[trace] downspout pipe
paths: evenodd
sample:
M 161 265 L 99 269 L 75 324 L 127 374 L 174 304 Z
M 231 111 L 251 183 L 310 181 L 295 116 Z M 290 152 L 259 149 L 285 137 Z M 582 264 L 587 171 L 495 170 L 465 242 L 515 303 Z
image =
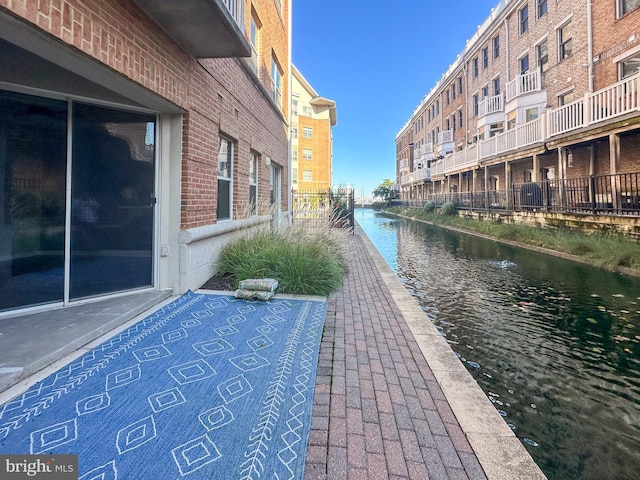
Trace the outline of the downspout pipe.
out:
M 592 0 L 587 0 L 587 32 L 588 54 L 588 68 L 589 92 L 594 92 L 593 55 L 593 33 L 592 10 Z

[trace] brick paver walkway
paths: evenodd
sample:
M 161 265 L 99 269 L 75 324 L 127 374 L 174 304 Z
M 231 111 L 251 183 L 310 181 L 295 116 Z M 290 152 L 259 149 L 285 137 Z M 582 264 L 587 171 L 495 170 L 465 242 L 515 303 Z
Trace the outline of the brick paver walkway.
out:
M 408 479 L 487 479 L 409 328 L 378 271 L 361 237 L 356 234 L 349 238 L 352 255 L 342 289 L 330 297 L 320 353 L 305 474 L 305 480 Z

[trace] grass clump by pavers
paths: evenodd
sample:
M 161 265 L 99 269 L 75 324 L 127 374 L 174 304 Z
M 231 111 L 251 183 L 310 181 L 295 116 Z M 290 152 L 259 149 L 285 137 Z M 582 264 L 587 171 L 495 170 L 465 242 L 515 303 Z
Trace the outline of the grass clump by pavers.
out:
M 530 245 L 568 254 L 578 257 L 584 261 L 598 267 L 609 270 L 614 270 L 619 267 L 623 267 L 640 272 L 640 244 L 617 234 L 596 233 L 586 234 L 579 231 L 562 228 L 544 228 L 515 224 L 509 224 L 497 221 L 487 220 L 483 221 L 455 215 L 441 215 L 437 211 L 429 212 L 424 209 L 416 209 L 400 207 L 392 207 L 384 210 L 390 213 L 447 227 L 452 227 L 483 234 L 497 239 L 515 242 L 525 245 Z
M 292 227 L 283 232 L 262 232 L 233 242 L 224 247 L 216 265 L 218 273 L 228 273 L 235 277 L 237 286 L 240 280 L 251 278 L 274 278 L 279 281 L 278 293 L 315 295 L 325 296 L 340 288 L 347 263 L 346 241 L 344 237 L 348 229 L 335 229 L 327 228 L 315 233 L 309 233 Z

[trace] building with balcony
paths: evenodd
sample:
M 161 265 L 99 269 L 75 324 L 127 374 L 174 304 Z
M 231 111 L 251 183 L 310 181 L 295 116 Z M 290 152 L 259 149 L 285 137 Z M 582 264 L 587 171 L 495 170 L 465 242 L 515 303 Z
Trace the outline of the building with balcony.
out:
M 0 258 L 0 315 L 43 308 L 62 307 L 133 292 L 165 290 L 175 294 L 200 287 L 215 271 L 214 263 L 222 247 L 236 237 L 286 221 L 289 209 L 289 126 L 291 55 L 291 21 L 289 0 L 194 0 L 173 3 L 154 0 L 86 1 L 0 1 Z
M 292 71 L 291 142 L 291 155 L 292 189 L 300 192 L 307 190 L 329 190 L 332 184 L 332 165 L 333 157 L 332 128 L 337 124 L 336 107 L 335 101 L 319 96 L 313 88 L 294 65 Z
M 640 105 L 638 95 L 640 56 L 640 10 L 638 2 L 628 0 L 579 2 L 535 0 L 502 0 L 468 41 L 464 49 L 420 103 L 396 136 L 396 165 L 398 190 L 402 201 L 423 204 L 428 200 L 445 201 L 453 199 L 463 208 L 505 211 L 567 212 L 578 215 L 640 216 Z M 601 222 L 612 222 L 611 218 L 599 218 Z

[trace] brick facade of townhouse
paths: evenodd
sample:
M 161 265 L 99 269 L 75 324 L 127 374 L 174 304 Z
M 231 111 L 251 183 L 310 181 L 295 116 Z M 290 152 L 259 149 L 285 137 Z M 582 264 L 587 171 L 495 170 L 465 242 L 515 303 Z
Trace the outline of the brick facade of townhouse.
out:
M 433 144 L 427 152 L 419 150 L 419 162 L 409 162 L 413 152 L 409 148 L 416 128 L 422 121 L 422 111 L 441 100 L 456 80 L 450 67 L 396 136 L 397 183 L 401 201 L 418 205 L 430 199 L 439 203 L 453 199 L 467 211 L 507 212 L 535 211 L 539 222 L 546 212 L 596 217 L 600 223 L 622 225 L 613 227 L 633 236 L 640 235 L 640 188 L 638 184 L 640 124 L 638 90 L 640 55 L 637 3 L 626 0 L 583 2 L 549 2 L 545 0 L 501 0 L 455 61 L 463 64 L 464 82 L 467 88 L 463 109 L 466 113 L 467 146 L 442 156 L 442 145 Z M 529 189 L 531 183 L 536 183 L 535 192 L 542 192 L 532 205 L 526 204 L 522 189 Z M 441 119 L 430 116 L 426 129 L 442 128 Z M 456 105 L 446 106 L 444 115 L 450 117 Z M 497 46 L 500 55 L 491 54 Z
M 138 289 L 167 289 L 177 294 L 201 286 L 215 271 L 215 261 L 223 245 L 243 234 L 287 221 L 289 194 L 288 100 L 290 93 L 290 2 L 261 0 L 230 2 L 226 7 L 203 0 L 190 9 L 177 7 L 168 14 L 163 5 L 145 0 L 116 0 L 108 3 L 85 0 L 0 0 L 0 57 L 4 66 L 0 75 L 0 162 L 4 187 L 0 196 L 0 222 L 4 231 L 0 243 L 0 283 L 9 295 L 0 312 L 43 304 L 69 304 L 89 297 L 98 298 Z M 46 271 L 57 272 L 46 284 L 36 281 Z M 88 215 L 78 213 L 83 204 L 95 210 Z

